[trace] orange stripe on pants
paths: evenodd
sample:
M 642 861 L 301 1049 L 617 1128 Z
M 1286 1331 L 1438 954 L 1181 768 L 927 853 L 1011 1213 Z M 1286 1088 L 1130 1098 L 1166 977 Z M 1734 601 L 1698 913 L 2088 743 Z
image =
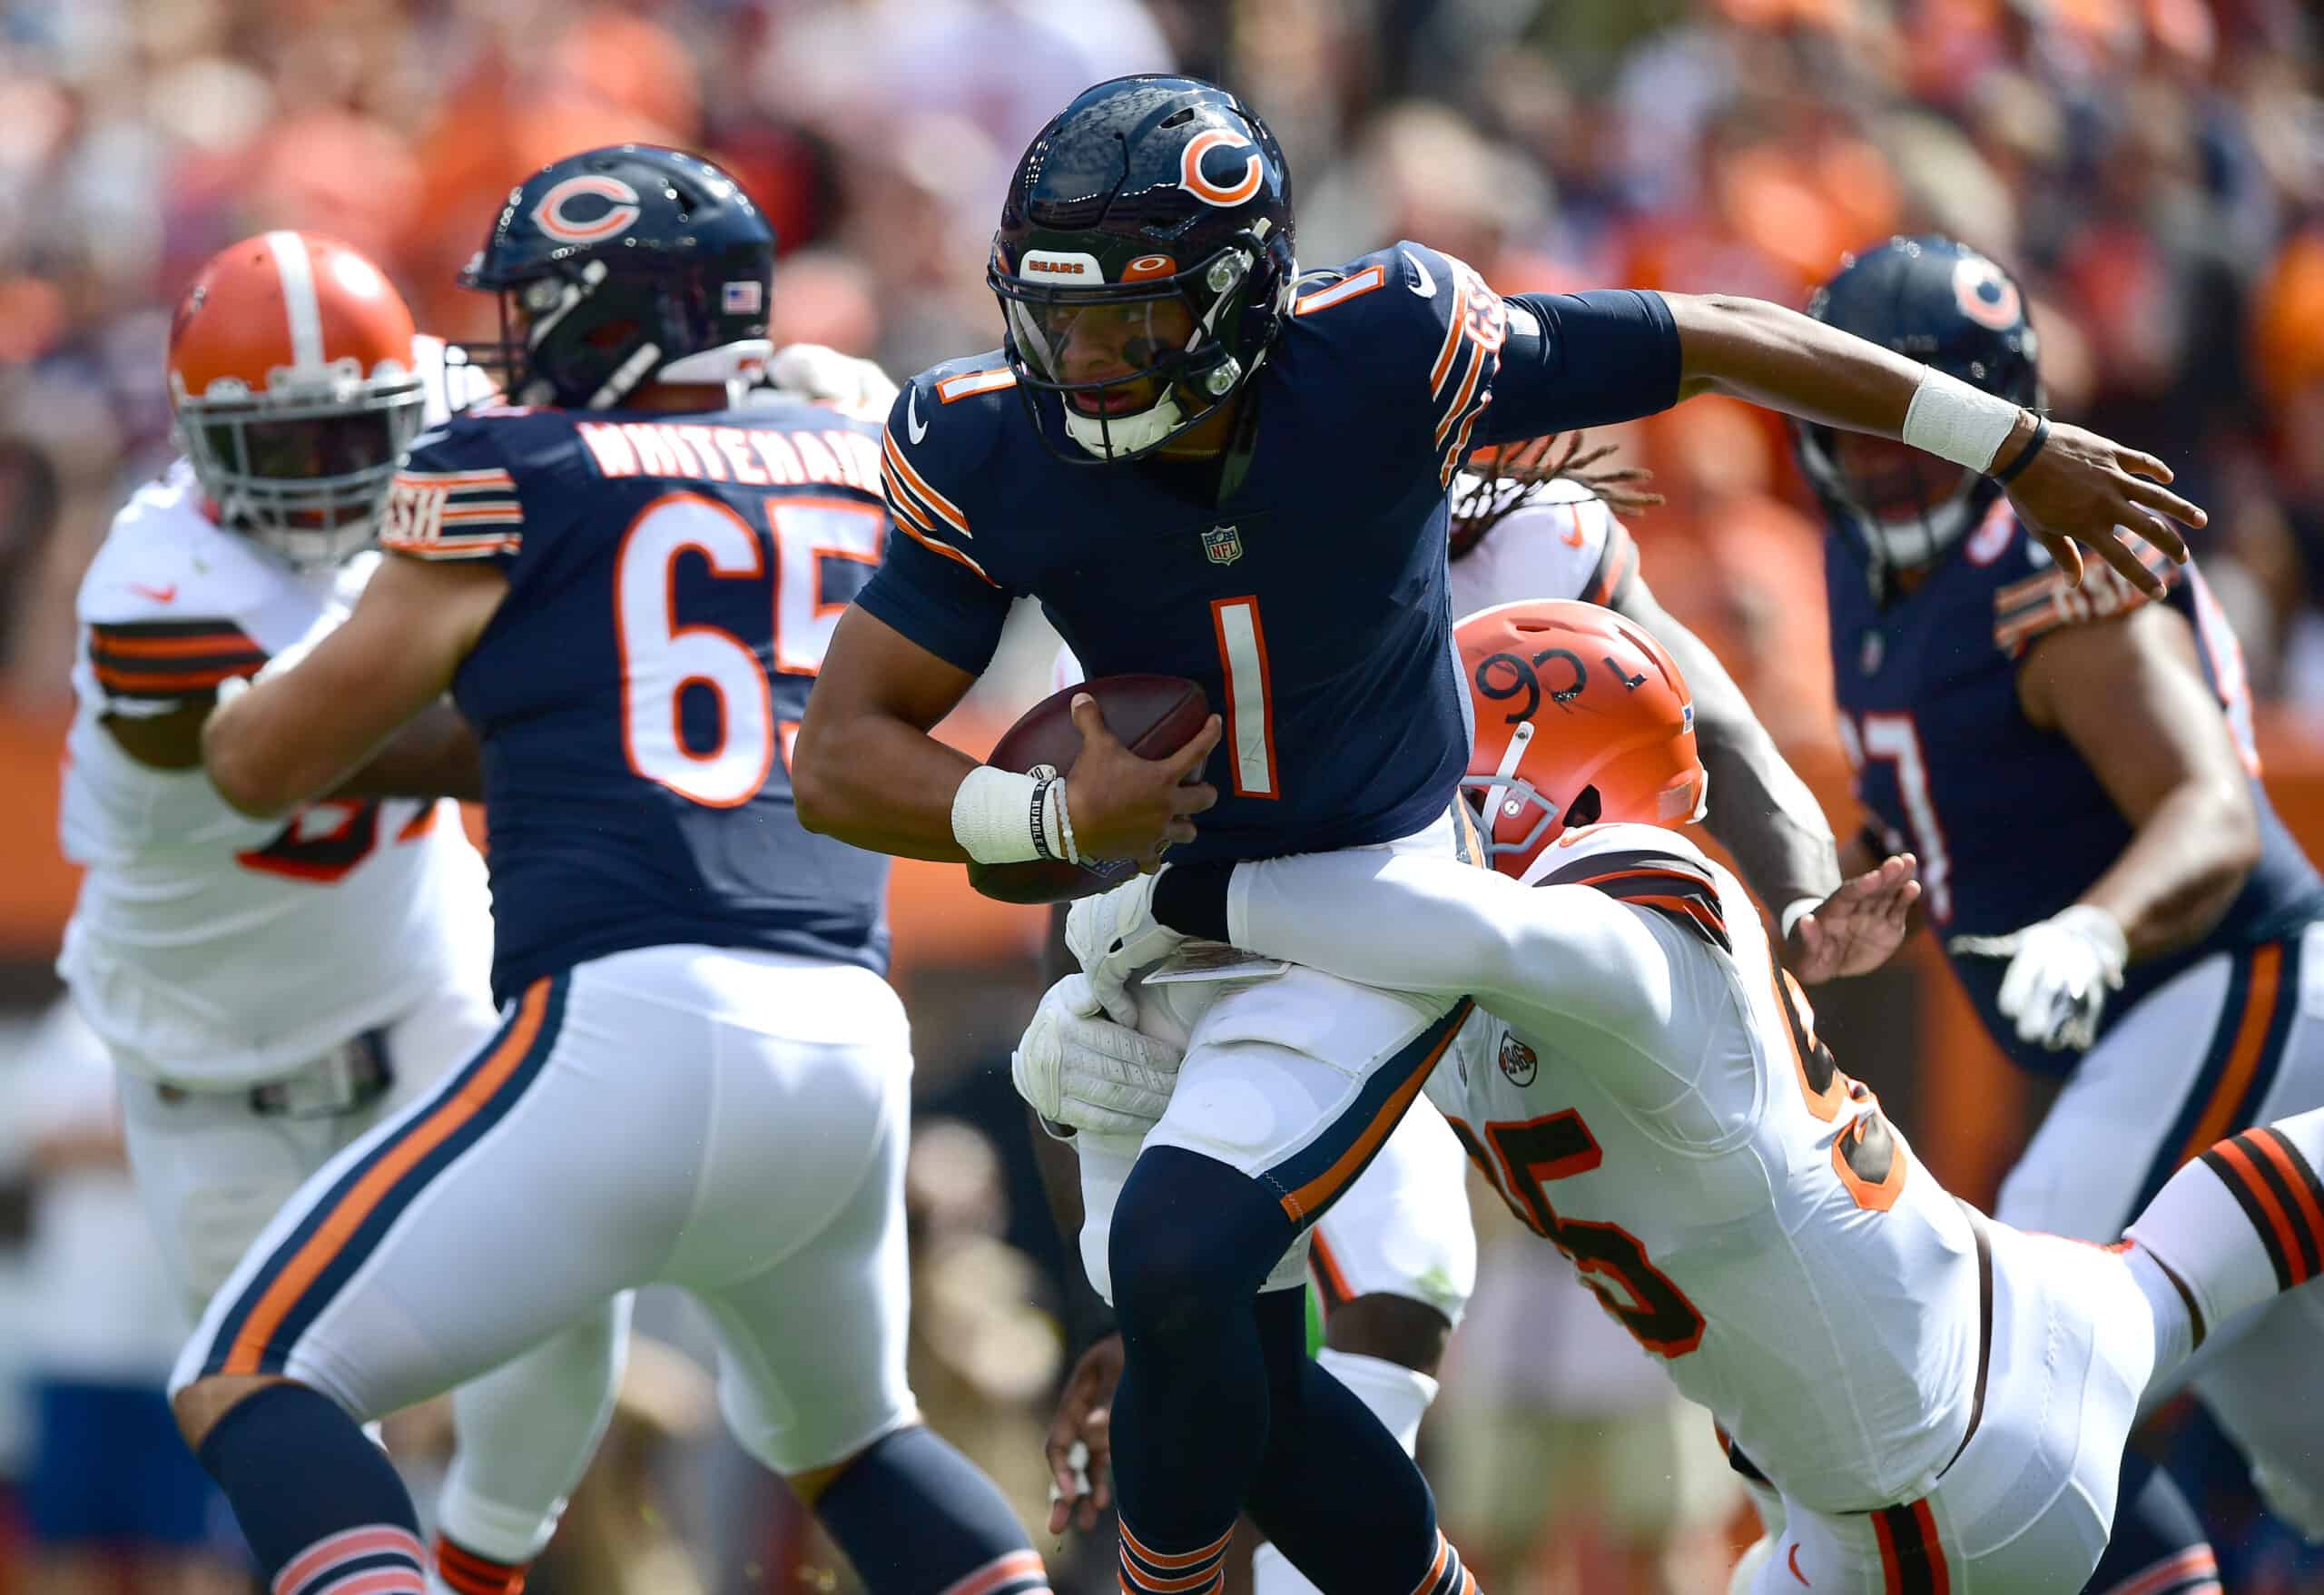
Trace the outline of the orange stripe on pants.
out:
M 402 1177 L 477 1114 L 517 1069 L 539 1034 L 553 983 L 546 976 L 527 988 L 513 1026 L 480 1068 L 461 1088 L 406 1129 L 402 1137 L 343 1198 L 268 1288 L 235 1341 L 221 1371 L 228 1375 L 262 1373 L 264 1353 L 273 1335 L 315 1279 L 324 1272 Z
M 1345 1152 L 1321 1174 L 1280 1199 L 1280 1206 L 1295 1224 L 1307 1213 L 1325 1205 L 1344 1188 L 1403 1115 L 1464 1023 L 1473 1003 L 1463 998 L 1444 1021 L 1447 1027 L 1423 1063 L 1393 1094 Z

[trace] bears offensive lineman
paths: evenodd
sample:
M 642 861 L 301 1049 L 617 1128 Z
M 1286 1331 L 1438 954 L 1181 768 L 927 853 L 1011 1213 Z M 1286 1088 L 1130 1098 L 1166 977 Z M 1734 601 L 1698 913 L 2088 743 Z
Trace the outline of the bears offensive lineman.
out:
M 1138 76 L 1085 91 L 1031 143 L 1013 179 L 988 270 L 1009 330 L 1003 348 L 922 373 L 891 411 L 881 447 L 901 539 L 838 629 L 800 734 L 795 769 L 802 818 L 813 829 L 887 852 L 995 864 L 1046 857 L 1152 858 L 1166 842 L 1211 858 L 1384 848 L 1448 852 L 1460 830 L 1452 805 L 1468 741 L 1444 587 L 1446 487 L 1469 447 L 1642 416 L 1712 388 L 1846 426 L 1922 438 L 1982 471 L 2002 460 L 2042 525 L 2086 531 L 2114 559 L 2112 527 L 2201 512 L 2122 468 L 2161 476 L 2161 464 L 2036 418 L 1791 313 L 1749 300 L 1625 292 L 1501 299 L 1462 263 L 1413 242 L 1303 279 L 1295 263 L 1290 184 L 1272 133 L 1230 94 L 1188 78 Z M 1391 1130 L 1458 1021 L 1457 1007 L 1299 972 L 1259 988 L 1229 989 L 1202 1018 L 1168 1113 L 1128 1169 L 1103 1255 L 1084 1258 L 1115 1291 L 1127 1364 L 1113 1417 L 1125 1581 L 1134 1591 L 1204 1590 L 1214 1579 L 1239 1507 L 1323 1587 L 1452 1595 L 1466 1584 L 1415 1468 L 1368 1413 L 1302 1356 L 1304 1236 Z M 1228 717 L 1167 761 L 1137 761 L 1106 734 L 1093 701 L 1075 711 L 1086 743 L 1068 783 L 979 766 L 927 734 L 986 666 L 1014 595 L 1033 593 L 1091 672 L 1157 671 L 1196 679 Z M 1207 760 L 1220 784 L 1179 784 Z
M 1178 865 L 1074 907 L 1074 946 L 1165 945 L 1180 931 L 1376 982 L 1473 994 L 1482 1008 L 1428 1085 L 1478 1167 L 1523 1223 L 1567 1255 L 1605 1305 L 1686 1392 L 1718 1415 L 1739 1467 L 1781 1493 L 1751 1588 L 1873 1595 L 2072 1590 L 2091 1573 L 2107 1540 L 2122 1450 L 2143 1392 L 2236 1314 L 2324 1274 L 2324 1108 L 2251 1129 L 2205 1150 L 2132 1219 L 2123 1244 L 2102 1246 L 1994 1224 L 1942 1190 L 1864 1088 L 1840 1071 L 1738 882 L 1676 832 L 1701 812 L 1705 784 L 1684 677 L 1651 636 L 1600 608 L 1558 603 L 1510 605 L 1469 617 L 1459 629 L 1479 726 L 1466 780 L 1492 822 L 1495 874 L 1427 857 L 1378 855 L 1364 877 L 1315 858 Z M 1901 857 L 1878 871 L 1893 947 L 1918 887 Z M 1392 940 L 1365 933 L 1390 914 L 1406 933 Z
M 1887 945 L 1856 918 L 1857 893 L 1832 898 L 1839 881 L 1833 837 L 1814 796 L 1788 766 L 1715 655 L 1654 600 L 1629 531 L 1615 513 L 1620 489 L 1561 474 L 1529 480 L 1523 462 L 1546 463 L 1547 438 L 1486 477 L 1464 471 L 1455 480 L 1449 556 L 1451 607 L 1460 615 L 1522 598 L 1572 598 L 1613 606 L 1664 642 L 1694 683 L 1699 739 L 1718 797 L 1706 821 L 1788 929 L 1790 962 L 1809 983 L 1876 966 Z M 1360 1396 L 1410 1453 L 1436 1389 L 1436 1371 L 1473 1286 L 1476 1261 L 1460 1144 L 1426 1100 L 1416 1102 L 1349 1191 L 1317 1221 L 1311 1235 L 1309 1281 L 1324 1311 L 1324 1344 L 1316 1360 Z M 1081 1442 L 1087 1479 L 1101 1479 L 1108 1442 L 1087 1417 L 1111 1396 L 1120 1353 L 1114 1342 L 1094 1346 L 1068 1382 L 1049 1445 L 1060 1498 L 1051 1525 L 1061 1530 L 1079 1489 L 1069 1448 Z M 1253 1576 L 1260 1595 L 1286 1595 L 1308 1586 L 1269 1543 L 1255 1551 Z M 1052 1123 L 1072 1124 L 1076 1113 L 1061 1096 L 1033 1104 Z M 1053 685 L 1061 689 L 1084 674 L 1068 650 L 1060 652 Z M 1080 1213 L 1077 1196 L 1061 1215 L 1073 1234 L 1107 1215 Z M 1054 911 L 1060 950 L 1065 908 Z
M 419 1096 L 492 1031 L 491 932 L 483 868 L 441 793 L 467 793 L 477 781 L 474 743 L 449 705 L 435 705 L 325 798 L 259 820 L 232 810 L 200 771 L 199 732 L 217 694 L 340 622 L 379 561 L 370 547 L 397 459 L 424 422 L 448 413 L 441 344 L 416 334 L 403 300 L 368 259 L 329 238 L 282 230 L 241 241 L 203 265 L 176 310 L 167 354 L 170 397 L 184 458 L 122 508 L 84 580 L 61 831 L 64 852 L 86 870 L 59 965 L 81 1011 L 115 1059 L 132 1174 L 191 1324 L 299 1184 L 346 1145 Z M 610 1409 L 619 1347 L 614 1319 L 576 1327 L 454 1398 L 461 1447 L 444 1490 L 441 1531 L 480 1568 L 515 1570 L 543 1545 Z M 453 1586 L 472 1595 L 502 1587 L 487 1575 Z
M 901 1183 L 911 1058 L 902 1007 L 883 980 L 885 860 L 803 832 L 791 808 L 787 743 L 838 608 L 878 562 L 886 536 L 873 423 L 815 405 L 737 399 L 763 359 L 773 235 L 731 177 L 690 154 L 630 144 L 567 157 L 516 189 L 463 281 L 500 299 L 502 391 L 537 408 L 477 409 L 420 437 L 394 482 L 380 568 L 344 626 L 214 714 L 203 733 L 206 768 L 243 811 L 276 811 L 326 788 L 448 688 L 481 738 L 501 1027 L 455 1076 L 309 1179 L 216 1296 L 177 1369 L 175 1403 L 189 1442 L 225 1490 L 278 1591 L 401 1592 L 419 1587 L 411 1503 L 358 1426 L 565 1325 L 606 1319 L 618 1293 L 655 1279 L 680 1284 L 704 1304 L 722 1338 L 721 1404 L 739 1440 L 792 1482 L 880 1595 L 1020 1595 L 1047 1587 L 1042 1566 L 998 1490 L 919 1422 L 903 1375 L 906 1278 Z
M 2111 1237 L 2182 1165 L 2225 1135 L 2324 1102 L 2324 1031 L 2311 1022 L 2303 997 L 2324 954 L 2324 887 L 2262 791 L 2237 640 L 2195 566 L 2163 571 L 2170 591 L 2154 603 L 2108 571 L 2072 588 L 1989 487 L 1921 453 L 1803 428 L 1797 452 L 1826 508 L 1830 644 L 1843 736 L 1879 835 L 1854 840 L 1852 856 L 1907 845 L 1919 855 L 1927 918 L 1985 1027 L 2014 1062 L 2063 1085 L 2000 1194 L 1997 1215 L 2010 1224 L 2088 1238 Z M 1994 261 L 1947 239 L 1896 240 L 1852 259 L 1811 301 L 1811 315 L 1928 359 L 1994 393 L 2033 403 L 2039 390 L 2037 351 L 2020 287 Z M 2324 1448 L 2314 1436 L 2324 1304 L 2307 1292 L 2220 1334 L 2191 1372 L 2195 1387 L 2248 1456 L 2270 1506 L 2309 1537 L 2324 1536 Z M 2126 1534 L 2095 1588 L 2152 1580 L 2158 1568 L 2207 1580 L 2210 1556 L 2169 1481 L 2133 1460 L 2124 1495 L 2157 1493 L 2142 1547 Z

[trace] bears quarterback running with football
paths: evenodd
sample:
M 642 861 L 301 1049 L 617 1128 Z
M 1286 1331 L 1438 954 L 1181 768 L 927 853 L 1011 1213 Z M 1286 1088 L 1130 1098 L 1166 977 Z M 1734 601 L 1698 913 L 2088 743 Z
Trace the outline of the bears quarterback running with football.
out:
M 1047 1587 L 1043 1566 L 998 1489 L 921 1423 L 904 1377 L 906 1277 L 901 1182 L 911 1057 L 902 1005 L 884 980 L 886 861 L 802 830 L 788 780 L 791 737 L 838 610 L 878 564 L 886 538 L 875 423 L 832 408 L 743 393 L 764 360 L 774 236 L 729 175 L 685 153 L 623 144 L 560 160 L 516 190 L 462 280 L 500 303 L 499 344 L 468 351 L 516 405 L 476 409 L 419 436 L 393 482 L 379 568 L 349 618 L 291 668 L 266 674 L 206 723 L 204 765 L 236 809 L 274 813 L 327 790 L 448 691 L 480 739 L 488 831 L 498 1028 L 447 1081 L 323 1167 L 241 1259 L 190 1343 L 173 1380 L 181 1425 L 232 1502 L 279 1595 L 417 1591 L 424 1560 L 404 1489 L 358 1427 L 570 1324 L 604 1324 L 621 1292 L 655 1280 L 680 1285 L 705 1307 L 720 1337 L 720 1404 L 739 1442 L 791 1482 L 878 1595 L 1023 1595 Z
M 1846 851 L 1856 863 L 1906 846 L 1919 856 L 1925 915 L 1988 1032 L 2012 1060 L 2057 1087 L 2047 1113 L 2001 1189 L 1996 1213 L 2006 1223 L 2090 1239 L 2110 1239 L 2186 1164 L 2220 1138 L 2324 1103 L 2324 1036 L 2304 996 L 2324 961 L 2324 886 L 2261 788 L 2242 659 L 2232 630 L 2196 566 L 2150 560 L 2168 590 L 2157 599 L 2107 570 L 2073 587 L 1988 480 L 1886 441 L 1797 428 L 1797 455 L 1824 507 L 1830 648 L 1843 735 L 1873 825 Z M 1896 239 L 1852 257 L 1810 302 L 1811 316 L 1924 359 L 2011 402 L 2040 403 L 2039 350 L 2022 288 L 1998 263 L 1949 239 Z M 2276 1513 L 2311 1538 L 2324 1537 L 2324 1454 L 2313 1415 L 2324 1407 L 2324 1300 L 2300 1292 L 2216 1334 L 2187 1375 L 2249 1460 L 2260 1492 Z M 2175 1485 L 2133 1456 L 2122 1493 L 2133 1501 L 2093 1591 L 2133 1588 L 2147 1595 L 2215 1583 L 2215 1563 Z
M 1777 1501 L 1738 1586 L 1877 1595 L 2073 1590 L 2091 1573 L 2108 1541 L 2120 1457 L 2143 1394 L 2221 1326 L 2282 1291 L 2311 1295 L 2324 1262 L 2324 1109 L 2242 1131 L 2189 1162 L 2107 1245 L 2021 1231 L 1986 1218 L 1941 1188 L 1866 1088 L 1842 1072 L 1740 883 L 1680 833 L 1702 811 L 1706 787 L 1684 676 L 1653 637 L 1607 610 L 1570 603 L 1516 603 L 1470 616 L 1458 630 L 1478 728 L 1464 779 L 1491 830 L 1493 872 L 1425 856 L 1378 854 L 1364 876 L 1316 858 L 1176 864 L 1074 907 L 1070 940 L 1098 968 L 1150 957 L 1188 934 L 1380 984 L 1473 996 L 1476 1008 L 1427 1086 L 1474 1163 L 1521 1221 L 1566 1255 L 1612 1314 L 1686 1393 L 1716 1413 L 1737 1464 Z M 1920 886 L 1900 856 L 1876 871 L 1893 947 Z M 1060 1070 L 1081 1063 L 1037 1032 L 1026 1039 Z
M 812 829 L 886 852 L 994 864 L 1040 859 L 1241 858 L 1312 852 L 1356 871 L 1389 852 L 1451 856 L 1464 830 L 1452 805 L 1469 741 L 1445 589 L 1446 489 L 1470 448 L 1634 418 L 1716 389 L 1843 427 L 1930 438 L 1978 468 L 2025 465 L 2013 491 L 2070 561 L 2069 531 L 2135 566 L 2111 527 L 2201 514 L 2160 485 L 2161 464 L 2070 428 L 2038 434 L 2034 418 L 1771 304 L 1629 291 L 1501 298 L 1463 263 L 1414 241 L 1305 275 L 1295 262 L 1291 185 L 1273 134 L 1231 94 L 1186 77 L 1128 77 L 1086 90 L 1033 141 L 1013 177 L 988 265 L 1008 331 L 1002 348 L 935 368 L 907 383 L 881 445 L 898 541 L 837 629 L 802 726 L 793 769 L 801 817 Z M 1211 1590 L 1239 1507 L 1324 1589 L 1454 1595 L 1471 1581 L 1442 1536 L 1418 1471 L 1364 1405 L 1303 1356 L 1305 1233 L 1361 1172 L 1459 1026 L 1457 1003 L 1298 971 L 1225 993 L 1199 1018 L 1169 1111 L 1125 1167 L 1080 1159 L 1088 1187 L 1118 1187 L 1108 1231 L 1083 1259 L 1118 1312 L 1127 1361 L 1113 1420 L 1125 1587 L 1156 1595 Z M 1142 762 L 1108 736 L 1093 700 L 1075 710 L 1085 745 L 1066 783 L 980 766 L 927 734 L 983 671 L 1016 596 L 1036 596 L 1091 673 L 1156 672 L 1196 680 L 1226 717 L 1167 759 Z
M 487 980 L 493 942 L 483 866 L 444 794 L 474 793 L 475 744 L 450 705 L 436 704 L 313 802 L 259 818 L 234 810 L 201 771 L 199 731 L 221 691 L 298 652 L 344 618 L 379 560 L 371 546 L 398 458 L 419 429 L 470 399 L 381 271 L 345 243 L 281 230 L 236 242 L 199 270 L 173 316 L 165 372 L 182 458 L 122 508 L 84 580 L 61 825 L 64 852 L 86 871 L 59 964 L 79 1009 L 114 1058 L 132 1177 L 192 1324 L 299 1185 L 334 1154 L 429 1089 L 490 1035 L 497 1022 Z M 460 1444 L 438 1510 L 448 1563 L 519 1567 L 545 1543 L 611 1409 L 619 1324 L 569 1324 L 497 1373 L 478 1364 L 453 1399 Z M 502 1586 L 447 1574 L 468 1595 Z

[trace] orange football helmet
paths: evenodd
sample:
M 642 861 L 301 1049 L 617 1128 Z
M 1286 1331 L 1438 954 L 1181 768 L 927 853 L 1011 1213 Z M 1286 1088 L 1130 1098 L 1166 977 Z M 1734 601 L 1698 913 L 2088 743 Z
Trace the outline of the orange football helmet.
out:
M 415 354 L 414 319 L 399 294 L 377 267 L 350 246 L 313 234 L 280 230 L 245 239 L 205 262 L 175 309 L 168 348 L 168 379 L 177 438 L 223 524 L 251 536 L 304 569 L 333 565 L 369 543 L 397 466 L 419 429 L 427 400 Z
M 1474 729 L 1468 769 L 1460 784 L 1472 792 L 1488 832 L 1487 850 L 1494 869 L 1520 877 L 1536 856 L 1571 825 L 1630 821 L 1673 827 L 1700 819 L 1709 779 L 1698 754 L 1691 695 L 1675 663 L 1658 641 L 1614 611 L 1577 601 L 1520 601 L 1480 611 L 1459 623 L 1456 635 L 1471 695 Z

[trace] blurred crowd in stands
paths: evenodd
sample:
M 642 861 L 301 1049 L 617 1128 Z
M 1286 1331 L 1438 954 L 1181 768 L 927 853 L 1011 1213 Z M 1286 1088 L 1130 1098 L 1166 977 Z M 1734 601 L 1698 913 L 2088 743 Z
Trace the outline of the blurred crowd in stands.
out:
M 1948 231 L 2007 263 L 2031 292 L 2053 408 L 2165 458 L 2214 518 L 2195 546 L 2243 638 L 2258 694 L 2324 734 L 2324 14 L 2312 0 L 8 0 L 0 8 L 0 718 L 52 721 L 69 701 L 73 588 L 123 494 L 172 454 L 160 370 L 170 306 L 196 262 L 250 231 L 283 225 L 337 234 L 386 264 L 430 332 L 484 332 L 491 302 L 454 284 L 511 183 L 556 155 L 625 136 L 703 149 L 742 178 L 780 231 L 775 335 L 879 358 L 897 375 L 999 341 L 984 257 L 1007 173 L 1044 117 L 1090 81 L 1175 67 L 1228 83 L 1272 121 L 1295 174 L 1301 258 L 1322 266 L 1409 235 L 1468 259 L 1502 290 L 1627 285 L 1754 294 L 1797 306 L 1847 249 L 1898 231 Z M 1487 1236 L 1487 1278 L 1428 1442 L 1449 1515 L 1504 1590 L 1718 1589 L 1734 1494 L 1657 1392 L 1623 1383 L 1637 1360 L 1560 1281 Z M 1000 1016 L 921 1060 L 928 1119 L 914 1162 L 919 1393 L 942 1425 L 1039 1513 L 1039 1433 L 1061 1360 L 1046 1272 L 1062 1265 L 1021 1156 Z M 1721 650 L 1778 736 L 1797 750 L 1830 738 L 1819 539 L 1780 428 L 1737 405 L 1701 399 L 1618 438 L 1668 500 L 1633 525 L 1658 595 Z M 61 1014 L 1 1036 L 0 1339 L 35 1376 L 156 1379 L 177 1332 L 137 1303 L 134 1201 L 113 1187 L 102 1070 Z M 544 1568 L 543 1590 L 829 1589 L 831 1574 L 719 1439 L 698 1370 L 681 1353 L 645 1356 L 569 1569 Z M 1028 1006 L 1037 984 L 1021 947 L 1008 976 L 921 987 L 914 1016 Z M 0 1509 L 0 1595 L 107 1588 L 30 1579 Z M 2240 1591 L 2301 1590 L 2288 1551 L 2240 1570 Z M 25 1408 L 0 1403 L 0 1481 L 18 1476 Z M 70 1263 L 74 1295 L 40 1270 Z

